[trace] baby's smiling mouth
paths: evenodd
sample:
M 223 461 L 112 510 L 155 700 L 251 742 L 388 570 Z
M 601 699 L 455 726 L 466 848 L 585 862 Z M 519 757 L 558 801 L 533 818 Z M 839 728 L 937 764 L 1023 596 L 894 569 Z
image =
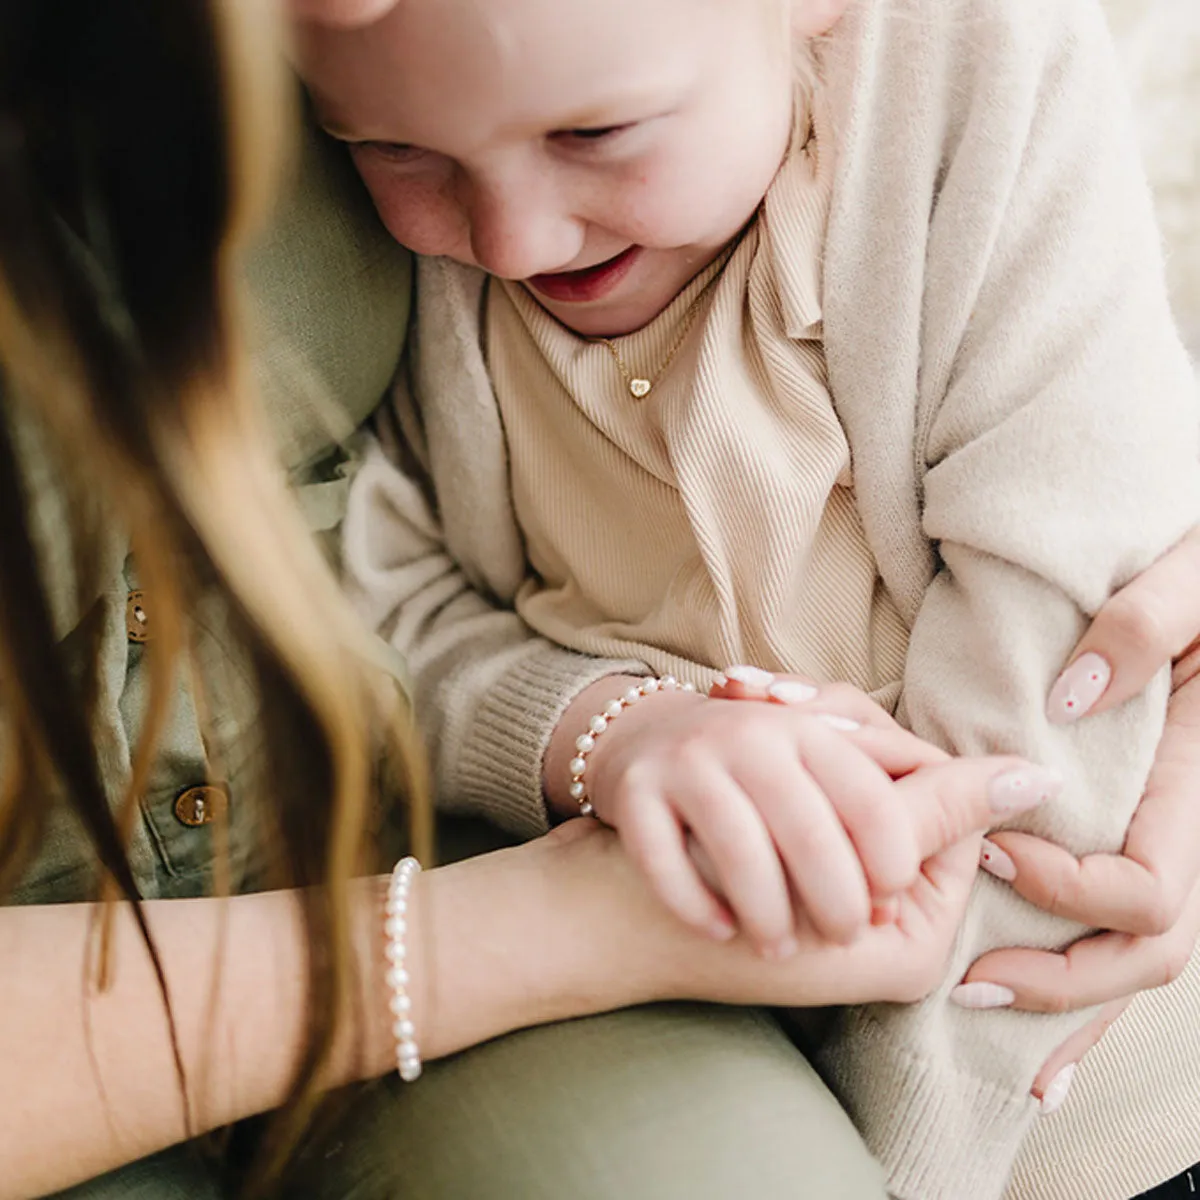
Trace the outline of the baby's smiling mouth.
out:
M 581 270 L 535 276 L 526 281 L 531 289 L 554 302 L 583 303 L 599 300 L 612 291 L 626 276 L 640 256 L 642 247 L 634 245 L 605 261 Z

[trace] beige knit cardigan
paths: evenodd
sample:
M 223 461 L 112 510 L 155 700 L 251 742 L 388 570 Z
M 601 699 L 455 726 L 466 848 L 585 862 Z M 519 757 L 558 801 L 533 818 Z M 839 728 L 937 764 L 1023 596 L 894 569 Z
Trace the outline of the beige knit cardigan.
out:
M 1160 247 L 1107 32 L 1096 0 L 859 0 L 828 43 L 824 62 L 838 161 L 825 259 L 824 336 L 833 399 L 851 446 L 857 502 L 881 575 L 912 633 L 900 713 L 918 734 L 960 752 L 1012 751 L 1060 768 L 1068 780 L 1062 801 L 1024 824 L 1080 852 L 1119 848 L 1162 727 L 1165 679 L 1118 712 L 1063 730 L 1046 723 L 1043 698 L 1072 645 L 1107 596 L 1174 542 L 1200 515 L 1195 383 L 1167 307 Z M 644 667 L 569 653 L 532 634 L 511 609 L 528 569 L 511 503 L 504 435 L 480 347 L 481 276 L 441 260 L 420 263 L 413 349 L 391 415 L 404 440 L 371 450 L 352 490 L 344 544 L 349 580 L 365 613 L 408 660 L 445 807 L 483 813 L 525 835 L 546 829 L 540 762 L 558 717 L 578 690 L 605 674 Z M 978 953 L 997 945 L 1061 946 L 1082 931 L 1024 905 L 1004 884 L 981 877 L 942 989 L 921 1006 L 876 1006 L 848 1012 L 822 1054 L 825 1070 L 903 1200 L 989 1200 L 1000 1195 L 1035 1111 L 1027 1091 L 1041 1061 L 1083 1018 L 957 1010 L 946 994 Z M 1134 1143 L 1118 1156 L 1140 1188 L 1200 1157 L 1200 1126 L 1181 1083 L 1171 1140 Z M 1045 1157 L 1025 1171 L 1033 1195 L 1127 1198 L 1126 1182 L 1066 1180 Z M 1168 1062 L 1200 1065 L 1200 1031 L 1173 1028 Z M 1048 1154 L 1089 1156 L 1039 1130 Z M 1117 1084 L 1101 1078 L 1090 1085 L 1102 1101 Z M 1160 1069 L 1126 1062 L 1124 1072 Z

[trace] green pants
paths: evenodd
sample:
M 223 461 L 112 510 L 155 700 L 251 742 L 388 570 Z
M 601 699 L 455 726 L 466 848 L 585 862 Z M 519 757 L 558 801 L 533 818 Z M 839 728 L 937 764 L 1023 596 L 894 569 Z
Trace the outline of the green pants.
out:
M 774 1021 L 759 1011 L 671 1003 L 523 1031 L 428 1066 L 420 1082 L 407 1086 L 391 1078 L 360 1088 L 333 1135 L 306 1155 L 287 1194 L 302 1200 L 732 1200 L 883 1200 L 881 1176 L 843 1111 Z M 187 1147 L 179 1147 L 61 1194 L 62 1200 L 225 1200 L 215 1174 Z

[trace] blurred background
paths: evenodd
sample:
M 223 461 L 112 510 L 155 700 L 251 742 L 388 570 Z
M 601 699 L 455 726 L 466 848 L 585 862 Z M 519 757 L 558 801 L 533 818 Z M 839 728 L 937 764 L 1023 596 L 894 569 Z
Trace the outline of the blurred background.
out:
M 1156 196 L 1167 245 L 1170 280 L 1178 317 L 1195 358 L 1200 364 L 1200 0 L 1103 0 L 1122 56 L 1135 99 L 1144 154 Z

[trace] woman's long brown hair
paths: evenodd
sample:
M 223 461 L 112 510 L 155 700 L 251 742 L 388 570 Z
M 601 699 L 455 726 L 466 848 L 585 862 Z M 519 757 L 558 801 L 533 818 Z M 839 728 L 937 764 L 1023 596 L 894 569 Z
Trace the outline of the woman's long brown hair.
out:
M 302 891 L 310 951 L 307 1042 L 267 1158 L 271 1170 L 295 1143 L 316 1102 L 317 1080 L 349 996 L 348 879 L 361 864 L 375 773 L 375 732 L 407 728 L 369 665 L 370 648 L 294 512 L 262 425 L 239 336 L 238 256 L 246 236 L 267 210 L 293 121 L 275 26 L 266 0 L 105 0 L 0 0 L 0 750 L 0 888 L 10 886 L 39 843 L 50 796 L 61 795 L 82 821 L 104 880 L 101 896 L 132 903 L 170 1014 L 166 986 L 125 849 L 188 635 L 196 596 L 223 597 L 241 654 L 253 665 L 262 705 L 270 822 L 286 881 Z M 91 732 L 96 646 L 85 602 L 98 583 L 97 534 L 115 520 L 130 534 L 142 585 L 156 598 L 149 712 L 123 804 L 110 802 Z M 66 468 L 59 479 L 73 515 L 70 549 L 82 613 L 83 670 L 67 661 L 46 581 L 46 554 L 30 509 L 26 424 Z M 421 789 L 417 753 L 405 742 L 402 755 L 413 805 Z

